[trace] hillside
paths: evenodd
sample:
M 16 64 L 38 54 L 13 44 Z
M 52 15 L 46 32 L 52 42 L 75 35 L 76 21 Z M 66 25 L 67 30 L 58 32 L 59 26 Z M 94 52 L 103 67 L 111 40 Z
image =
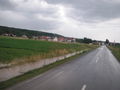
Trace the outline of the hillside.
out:
M 7 33 L 8 34 L 13 34 L 19 37 L 23 35 L 27 35 L 29 38 L 33 36 L 44 36 L 57 37 L 63 37 L 63 36 L 56 34 L 50 33 L 39 31 L 32 30 L 22 29 L 10 27 L 2 26 L 0 26 L 0 35 Z
M 56 37 L 61 38 L 68 39 L 68 41 L 71 39 L 76 39 L 76 42 L 81 43 L 92 43 L 92 39 L 88 38 L 82 38 L 84 39 L 70 37 L 66 37 L 58 34 L 45 32 L 34 30 L 23 29 L 10 27 L 4 26 L 0 26 L 0 35 L 8 34 L 12 34 L 18 36 L 16 37 L 20 37 L 24 35 L 25 35 L 29 38 L 33 38 L 35 35 L 36 37 L 40 36 L 38 37 L 43 36 L 47 36 L 52 38 Z M 64 40 L 62 41 L 67 41 L 65 40 Z

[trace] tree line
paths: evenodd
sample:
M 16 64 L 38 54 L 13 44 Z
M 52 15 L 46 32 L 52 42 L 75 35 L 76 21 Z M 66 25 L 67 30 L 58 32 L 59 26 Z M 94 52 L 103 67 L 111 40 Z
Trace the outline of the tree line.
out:
M 26 35 L 27 37 L 32 38 L 34 36 L 43 36 L 56 37 L 60 37 L 61 35 L 50 33 L 38 31 L 32 30 L 22 29 L 10 27 L 2 26 L 0 26 L 0 35 L 2 35 L 6 33 L 7 34 L 13 34 L 17 36 L 17 37 L 21 37 L 22 35 Z

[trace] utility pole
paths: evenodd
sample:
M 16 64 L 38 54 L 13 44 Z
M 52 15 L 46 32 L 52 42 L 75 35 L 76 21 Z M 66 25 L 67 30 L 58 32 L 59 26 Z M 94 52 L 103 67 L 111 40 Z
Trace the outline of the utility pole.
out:
M 115 39 L 114 41 L 114 47 L 115 45 Z

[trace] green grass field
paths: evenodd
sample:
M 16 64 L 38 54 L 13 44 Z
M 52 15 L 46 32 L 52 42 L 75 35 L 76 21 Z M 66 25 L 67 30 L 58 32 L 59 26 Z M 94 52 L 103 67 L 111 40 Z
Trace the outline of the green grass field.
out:
M 112 52 L 116 58 L 120 61 L 120 46 L 111 46 L 109 47 Z
M 65 43 L 51 42 L 45 41 L 31 40 L 19 39 L 7 37 L 0 37 L 0 62 L 3 63 L 19 62 L 24 61 L 22 62 L 27 61 L 27 62 L 31 61 L 34 61 L 40 59 L 49 58 L 57 56 L 59 56 L 73 52 L 86 49 L 91 49 L 96 47 L 92 45 L 80 44 L 69 44 Z

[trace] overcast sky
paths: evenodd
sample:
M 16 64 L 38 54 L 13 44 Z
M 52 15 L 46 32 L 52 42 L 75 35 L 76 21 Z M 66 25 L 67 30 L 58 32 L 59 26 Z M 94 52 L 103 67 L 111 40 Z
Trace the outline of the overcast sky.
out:
M 79 38 L 88 37 L 94 39 L 101 40 L 105 40 L 106 38 L 110 40 L 112 43 L 115 39 L 116 42 L 120 42 L 120 0 L 0 0 L 0 25 L 5 26 L 17 27 L 22 28 L 32 29 L 41 31 L 57 33 L 66 36 Z

